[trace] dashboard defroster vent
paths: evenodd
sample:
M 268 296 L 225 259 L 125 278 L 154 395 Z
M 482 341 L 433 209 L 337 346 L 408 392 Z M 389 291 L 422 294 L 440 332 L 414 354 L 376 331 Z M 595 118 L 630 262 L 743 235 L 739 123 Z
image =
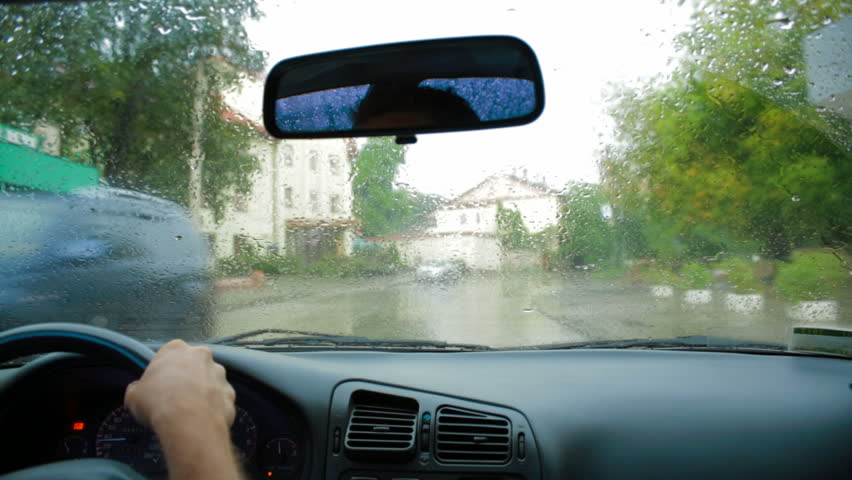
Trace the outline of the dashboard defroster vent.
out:
M 471 464 L 505 464 L 511 459 L 512 445 L 511 424 L 507 418 L 501 416 L 459 408 L 446 406 L 440 408 L 437 413 L 436 424 L 436 456 L 441 462 L 458 464 L 462 463 Z
M 409 406 L 402 402 L 380 402 L 360 403 L 356 401 L 352 408 L 347 426 L 344 444 L 347 456 L 354 459 L 369 459 L 391 461 L 408 459 L 414 452 L 417 414 L 418 412 L 416 404 Z M 368 400 L 381 400 L 372 394 Z

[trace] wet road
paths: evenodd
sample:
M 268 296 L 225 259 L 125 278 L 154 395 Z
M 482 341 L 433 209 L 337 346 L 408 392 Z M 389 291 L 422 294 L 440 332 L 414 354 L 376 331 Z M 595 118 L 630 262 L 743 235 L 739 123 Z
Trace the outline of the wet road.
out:
M 571 277 L 540 274 L 471 275 L 457 282 L 444 285 L 422 284 L 407 275 L 366 279 L 276 278 L 263 288 L 220 292 L 213 335 L 224 336 L 259 328 L 282 328 L 390 339 L 425 339 L 461 343 L 472 343 L 500 347 L 605 339 L 653 338 L 698 334 L 788 343 L 791 327 L 795 322 L 786 317 L 783 305 L 768 298 L 763 312 L 749 315 L 726 311 L 720 293 L 707 305 L 693 307 L 684 304 L 680 294 L 670 298 L 654 298 L 647 287 L 593 279 L 581 274 Z M 848 326 L 848 317 L 840 322 Z

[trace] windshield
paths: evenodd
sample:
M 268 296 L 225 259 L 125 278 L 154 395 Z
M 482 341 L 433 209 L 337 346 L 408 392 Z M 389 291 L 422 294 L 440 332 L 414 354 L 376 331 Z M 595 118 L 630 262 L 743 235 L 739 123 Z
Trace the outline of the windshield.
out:
M 52 321 L 80 322 L 110 328 L 143 340 L 208 340 L 260 329 L 281 329 L 387 340 L 438 341 L 500 347 L 695 335 L 788 344 L 794 326 L 852 327 L 852 7 L 844 1 L 750 0 L 537 2 L 508 0 L 467 2 L 330 2 L 258 0 L 122 0 L 107 2 L 51 2 L 0 7 L 0 328 Z M 543 115 L 530 125 L 476 132 L 420 135 L 416 144 L 401 146 L 391 138 L 276 140 L 266 134 L 260 117 L 264 75 L 281 59 L 324 51 L 412 40 L 489 34 L 518 36 L 535 50 L 544 76 L 546 103 Z

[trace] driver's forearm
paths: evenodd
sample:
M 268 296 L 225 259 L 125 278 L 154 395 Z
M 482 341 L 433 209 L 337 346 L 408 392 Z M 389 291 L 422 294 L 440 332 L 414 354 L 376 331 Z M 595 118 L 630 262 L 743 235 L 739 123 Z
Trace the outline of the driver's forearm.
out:
M 237 480 L 242 478 L 230 439 L 230 431 L 224 423 L 209 422 L 202 418 L 195 422 L 187 418 L 180 421 L 162 425 L 155 425 L 155 430 L 160 440 L 167 461 L 170 480 Z

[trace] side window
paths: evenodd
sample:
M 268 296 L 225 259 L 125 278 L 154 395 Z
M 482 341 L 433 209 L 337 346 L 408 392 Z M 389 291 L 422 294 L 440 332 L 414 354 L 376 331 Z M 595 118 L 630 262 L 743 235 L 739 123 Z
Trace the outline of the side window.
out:
M 248 253 L 249 241 L 250 237 L 243 235 L 238 234 L 233 236 L 233 254 L 236 256 L 246 253 Z
M 207 246 L 210 251 L 215 251 L 217 238 L 216 233 L 209 232 L 203 234 Z
M 334 154 L 328 155 L 329 166 L 330 170 L 333 175 L 340 175 L 340 157 Z
M 212 257 L 215 257 L 218 251 L 217 242 L 217 237 L 216 233 L 210 232 L 204 232 L 203 236 L 207 249 L 209 253 Z
M 284 144 L 281 148 L 281 155 L 284 166 L 288 167 L 292 167 L 293 165 L 294 150 L 292 146 Z
M 314 213 L 318 213 L 319 211 L 319 204 L 318 193 L 314 191 L 313 190 L 310 194 L 310 204 L 311 212 Z
M 233 203 L 235 210 L 242 212 L 246 212 L 248 209 L 248 195 L 242 193 L 236 192 L 233 197 Z

